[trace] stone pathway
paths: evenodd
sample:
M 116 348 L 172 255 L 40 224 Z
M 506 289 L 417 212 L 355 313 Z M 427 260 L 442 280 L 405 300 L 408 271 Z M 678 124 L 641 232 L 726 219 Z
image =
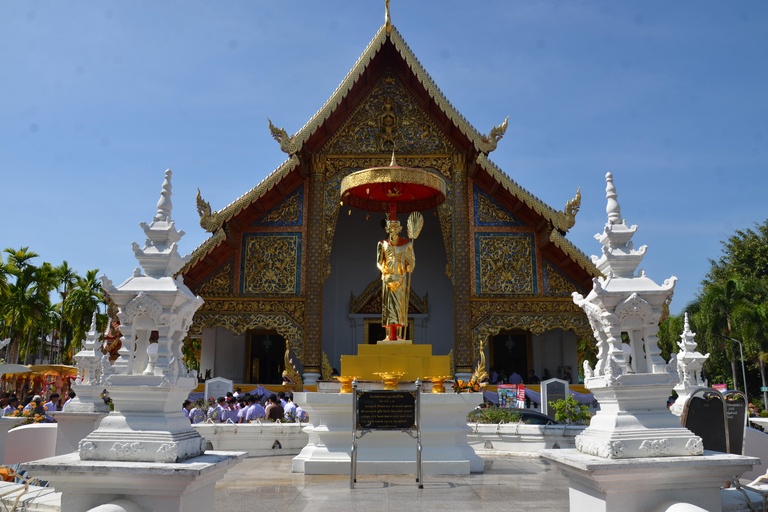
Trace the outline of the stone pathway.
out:
M 444 511 L 456 512 L 481 510 L 511 512 L 524 511 L 547 512 L 568 512 L 568 481 L 548 462 L 538 458 L 506 457 L 485 458 L 485 473 L 464 476 L 426 476 L 423 490 L 418 489 L 413 475 L 359 476 L 356 490 L 349 489 L 349 476 L 328 476 L 295 474 L 291 473 L 291 456 L 249 458 L 233 468 L 216 485 L 217 499 L 216 512 L 297 511 L 317 512 Z

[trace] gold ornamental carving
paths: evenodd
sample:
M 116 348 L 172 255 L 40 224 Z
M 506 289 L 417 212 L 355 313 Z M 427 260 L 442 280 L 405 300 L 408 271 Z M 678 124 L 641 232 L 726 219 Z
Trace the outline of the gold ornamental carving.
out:
M 243 334 L 250 329 L 274 329 L 285 338 L 287 344 L 296 355 L 300 361 L 303 356 L 303 331 L 300 324 L 286 314 L 233 314 L 199 313 L 195 315 L 193 323 L 189 330 L 190 334 L 201 334 L 203 329 L 208 328 L 222 327 L 230 330 L 237 334 Z
M 366 287 L 361 294 L 356 297 L 352 292 L 350 302 L 350 314 L 379 314 L 382 310 L 381 280 L 377 278 L 370 282 Z M 409 314 L 428 314 L 428 294 L 423 297 L 419 297 L 412 288 L 409 295 Z
M 495 224 L 499 223 L 520 224 L 520 221 L 500 207 L 483 193 L 477 195 L 478 203 L 478 213 L 477 222 L 481 224 Z
M 385 71 L 334 137 L 326 145 L 322 151 L 332 154 L 391 153 L 394 149 L 398 155 L 411 153 L 450 153 L 455 149 L 429 118 L 391 68 Z
M 551 262 L 545 259 L 544 264 L 544 269 L 547 286 L 547 296 L 556 296 L 571 297 L 571 294 L 575 291 L 581 292 L 583 291 L 582 287 L 578 287 L 559 273 Z
M 534 271 L 534 265 L 533 242 L 532 237 L 526 234 L 520 235 L 477 234 L 477 249 L 479 257 L 478 268 L 479 280 L 477 293 L 482 295 L 536 294 L 536 283 Z
M 290 225 L 298 223 L 300 216 L 300 195 L 295 193 L 290 197 L 277 208 L 271 211 L 266 215 L 260 219 L 260 223 L 264 223 L 268 222 L 286 224 Z
M 280 150 L 290 155 L 294 155 L 301 148 L 301 144 L 297 141 L 296 135 L 289 136 L 283 127 L 278 128 L 273 124 L 269 118 L 268 119 L 269 128 L 272 136 L 280 145 Z
M 583 312 L 570 299 L 538 299 L 533 298 L 524 300 L 504 300 L 500 299 L 490 300 L 471 300 L 470 306 L 471 310 L 471 316 L 473 325 L 477 325 L 481 320 L 490 315 L 544 315 L 579 314 L 583 315 Z
M 242 281 L 242 290 L 244 294 L 283 295 L 299 293 L 300 238 L 298 234 L 278 235 L 250 235 L 244 238 L 244 263 Z
M 229 297 L 225 298 L 206 298 L 205 302 L 197 312 L 204 313 L 249 314 L 284 313 L 289 315 L 298 322 L 302 323 L 304 320 L 304 300 L 251 300 L 240 297 Z
M 223 221 L 220 214 L 217 212 L 212 212 L 212 209 L 209 203 L 203 199 L 199 187 L 196 198 L 196 208 L 200 218 L 199 222 L 201 227 L 207 232 L 213 233 L 222 225 Z
M 209 297 L 227 295 L 232 293 L 232 274 L 233 266 L 230 260 L 221 267 L 217 273 L 197 287 L 196 293 L 204 297 Z

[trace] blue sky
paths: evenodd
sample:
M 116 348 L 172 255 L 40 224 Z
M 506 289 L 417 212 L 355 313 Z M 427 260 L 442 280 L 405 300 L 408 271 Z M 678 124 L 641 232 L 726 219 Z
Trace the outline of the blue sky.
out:
M 97 267 L 118 284 L 128 277 L 136 265 L 129 243 L 144 241 L 138 223 L 152 218 L 166 167 L 174 171 L 173 219 L 188 235 L 179 243 L 186 254 L 205 239 L 193 204 L 197 186 L 218 210 L 264 179 L 285 157 L 268 131 L 267 117 L 293 134 L 325 103 L 384 21 L 384 0 L 187 2 L 34 1 L 0 2 L 0 170 L 4 219 L 0 228 L 0 248 L 28 246 L 54 265 L 66 260 L 81 273 Z M 590 256 L 601 249 L 593 237 L 605 224 L 604 173 L 613 172 L 625 220 L 640 226 L 634 243 L 650 247 L 641 267 L 658 283 L 674 274 L 680 279 L 672 306 L 675 313 L 692 300 L 711 259 L 720 255 L 720 239 L 768 218 L 766 200 L 768 149 L 768 3 L 761 1 L 604 1 L 390 1 L 393 23 L 454 106 L 482 133 L 510 116 L 509 129 L 491 158 L 513 179 L 558 210 L 582 187 L 582 209 L 568 238 Z

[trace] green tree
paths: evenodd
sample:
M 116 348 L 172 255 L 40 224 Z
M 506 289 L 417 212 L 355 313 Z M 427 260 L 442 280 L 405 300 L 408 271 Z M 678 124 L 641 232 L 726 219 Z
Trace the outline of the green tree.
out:
M 75 287 L 69 291 L 63 303 L 62 311 L 67 321 L 72 327 L 72 337 L 65 349 L 68 353 L 69 360 L 80 347 L 90 326 L 92 315 L 104 302 L 101 283 L 97 278 L 98 269 L 86 271 L 86 277 L 77 277 Z M 99 317 L 99 325 L 104 325 L 104 319 Z
M 7 350 L 8 355 L 7 360 L 13 363 L 18 362 L 22 344 L 30 326 L 32 314 L 34 310 L 35 292 L 34 286 L 37 268 L 29 261 L 40 256 L 29 250 L 29 247 L 23 247 L 17 250 L 10 248 L 4 250 L 8 255 L 6 265 L 6 276 L 12 277 L 7 282 L 2 304 L 2 313 L 9 322 L 9 336 L 11 340 Z
M 723 246 L 723 253 L 718 260 L 710 260 L 710 270 L 703 283 L 704 286 L 714 283 L 726 281 L 733 276 L 744 278 L 768 279 L 768 219 L 761 224 L 756 223 L 754 229 L 738 230 L 725 241 L 721 242 Z

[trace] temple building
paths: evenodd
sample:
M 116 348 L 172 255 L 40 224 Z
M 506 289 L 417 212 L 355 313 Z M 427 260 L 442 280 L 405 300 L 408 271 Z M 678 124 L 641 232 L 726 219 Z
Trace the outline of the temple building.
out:
M 599 270 L 564 236 L 574 223 L 580 200 L 579 193 L 558 212 L 524 189 L 488 158 L 506 129 L 507 120 L 485 135 L 477 130 L 449 103 L 388 18 L 329 100 L 297 133 L 290 135 L 270 124 L 272 134 L 288 158 L 259 184 L 217 212 L 198 194 L 200 225 L 211 234 L 180 271 L 185 283 L 206 302 L 195 314 L 191 334 L 200 340 L 200 371 L 244 383 L 279 383 L 286 347 L 309 385 L 320 376 L 324 358 L 336 369 L 343 354 L 357 354 L 357 346 L 384 338 L 381 322 L 381 276 L 376 266 L 376 243 L 387 237 L 382 224 L 386 215 L 352 211 L 340 203 L 340 181 L 355 170 L 388 165 L 394 151 L 399 165 L 424 169 L 443 178 L 448 186 L 445 203 L 424 213 L 424 229 L 413 245 L 417 264 L 412 277 L 407 338 L 418 344 L 431 344 L 434 355 L 452 355 L 456 373 L 471 373 L 482 348 L 489 367 L 507 376 L 514 370 L 524 377 L 531 368 L 540 377 L 577 377 L 577 339 L 593 335 L 586 316 L 572 301 L 571 292 L 588 293 Z

